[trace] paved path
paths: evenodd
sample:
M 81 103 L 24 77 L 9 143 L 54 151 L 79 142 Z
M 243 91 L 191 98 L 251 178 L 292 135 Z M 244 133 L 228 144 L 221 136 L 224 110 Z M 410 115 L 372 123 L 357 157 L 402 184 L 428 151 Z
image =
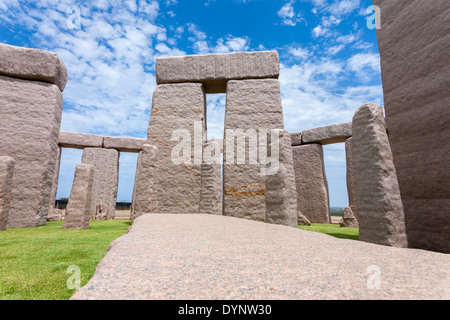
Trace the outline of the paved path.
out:
M 280 226 L 222 216 L 202 215 L 145 215 L 137 219 L 128 233 L 114 242 L 89 283 L 78 291 L 71 299 L 450 299 L 450 255 L 419 250 L 385 247 L 357 241 L 337 239 L 327 235 Z M 377 271 L 382 272 L 379 290 L 375 279 Z

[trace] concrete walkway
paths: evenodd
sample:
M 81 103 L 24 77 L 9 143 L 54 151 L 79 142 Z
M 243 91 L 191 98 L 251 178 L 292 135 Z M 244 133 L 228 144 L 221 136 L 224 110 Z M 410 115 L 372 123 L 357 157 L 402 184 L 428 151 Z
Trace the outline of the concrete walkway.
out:
M 203 215 L 144 215 L 135 221 L 128 234 L 113 242 L 107 254 L 98 267 L 94 276 L 87 285 L 76 292 L 72 299 L 270 299 L 450 299 L 450 255 L 418 250 L 387 247 L 356 241 L 339 239 L 322 234 L 281 226 L 221 216 Z

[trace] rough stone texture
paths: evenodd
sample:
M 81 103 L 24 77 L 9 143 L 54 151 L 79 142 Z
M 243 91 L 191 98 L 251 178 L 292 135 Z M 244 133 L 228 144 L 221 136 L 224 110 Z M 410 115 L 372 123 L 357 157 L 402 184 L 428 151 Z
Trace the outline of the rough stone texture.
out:
M 220 154 L 221 146 L 220 142 L 214 141 L 208 141 L 204 146 L 204 157 L 201 174 L 202 175 L 200 196 L 199 213 L 222 215 L 222 182 L 221 169 Z M 207 156 L 206 153 L 210 153 Z M 215 159 L 219 161 L 213 161 Z
M 131 214 L 131 219 L 133 220 L 144 214 L 153 213 L 157 212 L 158 208 L 157 189 L 158 178 L 156 165 L 158 156 L 158 151 L 157 147 L 148 144 L 144 144 L 143 149 L 138 156 L 136 174 L 133 195 Z
M 356 112 L 353 119 L 353 127 L 352 150 L 355 174 L 356 198 L 359 225 L 360 229 L 360 240 L 383 245 L 402 247 L 407 246 L 403 208 L 394 164 L 385 126 L 385 122 L 382 107 L 376 104 L 367 103 L 361 106 Z
M 260 134 L 259 129 L 284 129 L 279 80 L 274 79 L 264 79 L 260 80 L 251 80 L 229 81 L 227 89 L 227 107 L 225 113 L 225 126 L 223 170 L 224 199 L 223 203 L 224 209 L 224 215 L 261 221 L 266 221 L 266 206 L 265 202 L 266 190 L 266 177 L 260 173 L 265 166 L 259 160 L 257 164 L 250 164 L 248 155 L 250 143 L 246 142 L 246 164 L 237 164 L 238 149 L 237 144 L 238 139 L 234 139 L 234 161 L 230 162 L 226 154 L 229 147 L 233 145 L 232 139 L 228 136 L 227 131 L 240 129 L 247 134 L 251 128 Z M 259 145 L 260 135 L 256 145 L 251 144 L 252 151 Z M 266 134 L 263 130 L 264 137 L 266 140 Z
M 291 133 L 291 140 L 292 146 L 297 146 L 302 145 L 302 133 L 300 132 L 294 132 L 296 133 Z
M 268 223 L 285 225 L 297 228 L 298 226 L 297 205 L 296 186 L 290 133 L 285 130 L 277 130 L 275 129 L 271 131 L 277 132 L 279 137 L 278 141 L 273 141 L 269 136 L 271 154 L 273 155 L 278 148 L 279 160 L 279 168 L 276 173 L 267 175 L 266 184 L 266 222 Z
M 343 211 L 343 217 L 340 221 L 339 223 L 341 227 L 353 228 L 357 228 L 359 227 L 358 222 L 351 208 L 349 207 L 345 207 Z
M 385 108 L 391 146 L 405 212 L 406 228 L 409 246 L 413 247 L 450 253 L 450 217 L 449 213 L 450 201 L 450 123 L 450 54 L 450 2 L 446 0 L 422 1 L 410 1 L 406 0 L 390 1 L 374 0 L 373 4 L 381 7 L 381 29 L 377 30 L 378 42 L 380 52 Z
M 327 235 L 283 226 L 213 215 L 175 215 L 145 215 L 136 220 L 127 234 L 112 243 L 104 259 L 100 262 L 92 279 L 71 297 L 75 300 L 87 299 L 186 300 L 287 300 L 317 299 L 324 300 L 401 300 L 450 299 L 450 257 L 444 254 L 420 250 L 381 246 L 359 241 L 340 239 Z M 381 272 L 380 288 L 376 290 L 376 268 Z
M 182 213 L 199 213 L 201 182 L 202 147 L 205 140 L 204 134 L 206 126 L 205 120 L 206 108 L 206 100 L 203 85 L 199 83 L 189 84 L 168 84 L 160 85 L 154 90 L 152 111 L 148 133 L 148 143 L 158 148 L 158 156 L 155 164 L 159 178 L 157 186 L 158 212 L 163 213 L 177 212 Z M 171 141 L 172 134 L 183 129 L 191 140 L 191 149 L 183 152 L 191 153 L 188 164 L 177 156 L 174 160 L 179 161 L 174 163 L 172 159 L 172 151 L 181 144 L 183 140 Z M 200 132 L 194 132 L 194 123 L 199 124 Z
M 0 76 L 0 156 L 10 156 L 16 160 L 12 193 L 8 228 L 33 227 L 46 224 L 51 191 L 58 149 L 58 139 L 62 110 L 62 94 L 56 85 L 37 81 L 32 81 Z
M 352 136 L 352 124 L 350 121 L 349 123 L 345 123 L 316 128 L 302 131 L 302 140 L 303 144 L 312 143 L 319 143 L 323 145 L 345 142 L 348 138 Z
M 300 211 L 297 211 L 298 226 L 299 225 L 304 225 L 308 226 L 312 224 L 311 223 Z
M 331 222 L 330 218 L 329 199 L 328 185 L 324 167 L 324 162 L 323 147 L 319 144 L 310 144 L 294 147 L 292 148 L 297 192 L 297 199 L 298 211 L 302 214 L 312 223 L 322 223 L 326 224 Z
M 0 43 L 0 74 L 16 78 L 41 81 L 57 85 L 61 92 L 63 91 L 67 82 L 67 69 L 56 53 L 48 52 L 43 50 L 18 47 Z
M 66 212 L 62 229 L 88 229 L 91 212 L 91 200 L 93 192 L 94 178 L 94 165 L 81 163 L 77 165 L 75 172 L 74 180 L 66 211 Z
M 49 211 L 48 215 L 54 214 L 51 212 L 55 209 L 56 195 L 57 195 L 58 183 L 60 167 L 61 157 L 61 147 L 58 147 L 57 152 L 55 167 L 53 176 L 52 187 L 50 196 L 49 207 Z M 47 221 L 49 221 L 48 219 L 47 217 Z
M 90 148 L 103 148 L 103 141 L 104 137 L 99 135 L 88 134 L 69 132 L 61 131 L 59 134 L 59 139 L 58 143 L 60 147 L 67 148 L 81 149 Z
M 12 185 L 13 181 L 14 171 L 15 162 L 13 158 L 9 157 L 0 157 L 0 231 L 5 230 L 7 225 L 9 215 L 11 196 Z
M 48 215 L 47 217 L 47 221 L 62 221 L 62 214 L 63 210 L 62 209 L 52 208 L 53 209 L 49 209 Z
M 103 148 L 115 149 L 121 152 L 135 153 L 139 153 L 143 149 L 143 145 L 145 144 L 147 140 L 143 139 L 123 137 L 104 137 L 103 142 Z
M 357 213 L 356 196 L 355 177 L 353 160 L 352 151 L 352 138 L 348 138 L 345 143 L 346 161 L 346 177 L 347 189 L 349 201 L 349 205 L 352 211 L 356 218 L 358 217 Z
M 115 150 L 111 149 L 87 148 L 83 151 L 82 163 L 91 164 L 94 166 L 94 180 L 92 190 L 92 199 L 90 207 L 90 215 L 91 219 L 96 219 L 97 205 L 101 202 L 107 205 L 108 209 L 107 220 L 114 219 L 116 203 L 117 199 L 118 183 L 119 157 L 119 152 Z
M 206 93 L 225 93 L 228 80 L 256 79 L 269 78 L 278 78 L 279 74 L 279 57 L 277 51 L 267 51 L 265 52 L 244 52 L 225 54 L 214 54 L 176 57 L 160 58 L 156 60 L 156 79 L 158 84 L 194 82 L 201 82 L 205 87 Z
M 108 220 L 108 216 L 110 216 L 109 209 L 107 205 L 107 204 L 102 201 L 100 201 L 100 202 L 96 204 L 96 211 L 95 220 Z

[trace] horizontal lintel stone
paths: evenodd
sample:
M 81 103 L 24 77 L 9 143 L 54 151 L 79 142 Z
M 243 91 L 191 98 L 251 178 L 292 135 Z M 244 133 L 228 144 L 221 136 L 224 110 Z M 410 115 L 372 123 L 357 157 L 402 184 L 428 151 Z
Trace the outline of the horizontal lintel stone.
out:
M 68 76 L 66 67 L 65 66 L 56 53 L 46 51 L 38 49 L 33 49 L 8 45 L 6 44 L 0 43 L 0 75 L 10 76 L 9 77 L 46 82 L 57 85 L 62 93 L 66 85 Z
M 111 149 L 115 149 L 121 152 L 138 153 L 143 150 L 144 143 L 147 143 L 147 139 L 132 138 L 126 137 L 104 137 L 103 142 L 103 148 Z
M 103 141 L 104 137 L 99 135 L 79 133 L 75 133 L 71 132 L 61 131 L 59 135 L 59 145 L 64 148 L 84 149 L 85 148 L 103 148 Z
M 225 93 L 227 82 L 231 80 L 274 78 L 279 78 L 279 57 L 277 51 L 263 51 L 261 52 L 243 52 L 224 54 L 192 55 L 188 56 L 159 58 L 156 62 L 156 76 L 157 84 L 181 83 L 190 82 L 198 82 L 203 83 L 206 93 Z
M 306 130 L 302 131 L 302 144 L 319 143 L 323 145 L 338 143 L 344 143 L 348 138 L 352 136 L 352 123 L 351 122 L 347 123 L 344 123 L 327 126 L 311 129 Z

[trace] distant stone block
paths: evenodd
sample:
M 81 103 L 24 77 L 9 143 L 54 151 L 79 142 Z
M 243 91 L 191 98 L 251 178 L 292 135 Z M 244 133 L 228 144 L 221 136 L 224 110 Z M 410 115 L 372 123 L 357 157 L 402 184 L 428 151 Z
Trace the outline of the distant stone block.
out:
M 209 214 L 222 215 L 222 189 L 221 168 L 220 157 L 221 143 L 214 140 L 204 144 L 203 160 L 201 173 L 202 177 L 201 182 L 199 213 Z
M 263 52 L 244 52 L 224 54 L 215 54 L 188 56 L 160 58 L 156 59 L 156 79 L 158 84 L 177 83 L 198 82 L 203 83 L 206 93 L 225 93 L 227 82 L 231 80 L 257 79 L 268 78 L 279 78 L 279 57 L 277 51 L 265 51 Z
M 352 124 L 350 121 L 349 123 L 345 123 L 316 128 L 302 131 L 302 141 L 304 144 L 313 143 L 319 143 L 325 145 L 345 142 L 348 138 L 352 136 Z
M 104 137 L 99 135 L 79 133 L 61 131 L 59 134 L 59 138 L 58 143 L 60 147 L 67 148 L 81 149 L 88 148 L 103 148 L 103 141 Z
M 62 92 L 66 86 L 67 80 L 67 70 L 64 64 L 59 58 L 56 53 L 46 51 L 38 49 L 32 49 L 8 45 L 0 43 L 0 74 L 11 77 L 29 80 L 35 80 L 55 84 L 60 90 Z
M 109 137 L 105 136 L 103 140 L 103 148 L 111 149 L 115 149 L 119 151 L 119 152 L 138 153 L 142 151 L 143 147 L 147 140 L 143 139 L 123 137 Z

